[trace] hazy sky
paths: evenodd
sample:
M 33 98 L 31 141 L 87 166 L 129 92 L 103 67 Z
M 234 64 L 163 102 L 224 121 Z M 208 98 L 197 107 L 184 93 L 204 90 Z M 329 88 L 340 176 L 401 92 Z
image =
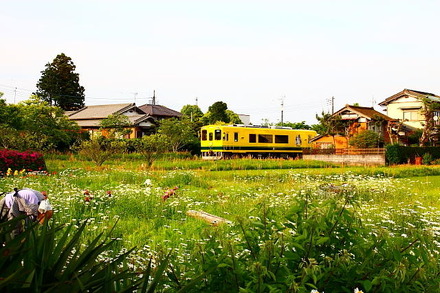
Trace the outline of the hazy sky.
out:
M 46 63 L 50 62 L 61 52 L 72 58 L 80 77 L 80 84 L 85 87 L 86 105 L 133 102 L 139 105 L 147 103 L 155 89 L 158 103 L 179 111 L 183 105 L 197 103 L 204 113 L 215 101 L 227 102 L 228 108 L 237 113 L 250 114 L 252 123 L 259 124 L 265 118 L 272 122 L 280 122 L 282 99 L 284 103 L 284 121 L 316 123 L 315 114 L 330 110 L 329 101 L 334 95 L 335 111 L 347 104 L 358 103 L 363 106 L 375 106 L 384 99 L 406 88 L 440 94 L 440 24 L 438 19 L 440 1 L 374 1 L 337 1 L 293 1 L 239 1 L 191 1 L 187 0 L 171 1 L 110 1 L 78 0 L 72 1 L 2 0 L 0 12 L 0 89 L 8 103 L 27 99 L 35 89 Z

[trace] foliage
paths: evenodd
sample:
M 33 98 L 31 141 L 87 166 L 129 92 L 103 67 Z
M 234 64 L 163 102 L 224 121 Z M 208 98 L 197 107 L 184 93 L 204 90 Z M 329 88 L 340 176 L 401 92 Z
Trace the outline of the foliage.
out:
M 104 129 L 107 131 L 107 137 L 111 139 L 124 137 L 129 134 L 133 131 L 131 129 L 127 129 L 131 124 L 129 119 L 126 115 L 118 114 L 111 114 L 106 118 L 104 119 L 100 122 L 101 130 Z
M 198 105 L 190 105 L 188 104 L 183 106 L 180 112 L 183 114 L 183 117 L 188 119 L 193 122 L 197 122 L 201 121 L 202 117 L 203 117 L 203 113 L 199 107 Z
M 419 145 L 421 146 L 425 146 L 428 144 L 432 145 L 439 140 L 438 131 L 439 130 L 435 123 L 434 117 L 436 112 L 440 111 L 440 103 L 427 97 L 422 98 L 423 107 L 422 111 L 424 118 L 424 126 L 422 134 L 420 138 Z
M 213 104 L 208 108 L 208 112 L 206 112 L 203 118 L 203 121 L 205 125 L 211 124 L 215 124 L 217 122 L 230 123 L 229 118 L 226 111 L 228 108 L 226 103 L 219 101 Z
M 62 53 L 55 57 L 55 58 L 51 63 L 47 63 L 45 69 L 41 73 L 42 75 L 37 84 L 37 90 L 36 95 L 40 96 L 51 105 L 58 106 L 64 110 L 76 110 L 83 107 L 85 98 L 84 93 L 84 87 L 80 86 L 79 81 L 79 74 L 75 72 L 76 67 L 71 58 Z
M 12 171 L 18 170 L 22 170 L 24 169 L 28 171 L 41 171 L 46 170 L 46 167 L 43 155 L 40 153 L 27 151 L 25 152 L 21 152 L 13 150 L 7 149 L 0 149 L 0 173 L 4 173 L 9 169 L 14 170 Z
M 138 145 L 136 149 L 145 159 L 144 163 L 146 168 L 150 168 L 155 161 L 165 152 L 170 149 L 171 145 L 168 139 L 168 137 L 160 133 L 142 137 L 138 142 Z
M 231 110 L 227 110 L 225 111 L 229 121 L 228 122 L 232 124 L 241 124 L 243 123 L 239 117 L 240 116 Z
M 192 292 L 309 292 L 313 289 L 328 292 L 352 292 L 356 287 L 365 292 L 436 292 L 439 280 L 439 206 L 437 198 L 440 189 L 439 178 L 424 175 L 440 174 L 440 168 L 433 166 L 401 167 L 300 169 L 305 162 L 285 160 L 228 160 L 232 171 L 224 171 L 222 162 L 203 162 L 199 160 L 175 160 L 169 163 L 167 171 L 152 169 L 144 170 L 130 160 L 119 159 L 109 163 L 109 168 L 93 168 L 88 163 L 69 159 L 65 161 L 47 163 L 50 168 L 60 172 L 51 176 L 9 178 L 0 181 L 0 190 L 8 190 L 15 186 L 44 187 L 48 191 L 54 208 L 64 212 L 57 214 L 57 220 L 66 224 L 79 226 L 87 218 L 90 224 L 81 239 L 84 249 L 100 234 L 113 226 L 114 217 L 118 217 L 119 221 L 112 234 L 117 236 L 116 244 L 100 256 L 99 261 L 115 258 L 120 247 L 140 247 L 127 256 L 130 268 L 139 272 L 146 271 L 151 258 L 152 271 L 159 266 L 157 260 L 171 252 L 160 291 L 173 292 L 186 289 Z M 230 225 L 211 226 L 184 213 L 190 209 L 204 211 L 233 221 Z M 177 185 L 180 189 L 165 202 L 162 197 L 164 191 Z M 81 194 L 87 188 L 94 197 L 90 202 L 85 202 Z M 283 166 L 299 164 L 295 170 L 277 168 L 277 164 Z M 168 161 L 154 162 L 158 167 Z M 193 170 L 184 170 L 190 162 Z M 422 175 L 424 177 L 395 178 Z M 254 171 L 245 169 L 253 166 Z
M 311 126 L 306 124 L 305 121 L 301 121 L 303 122 L 294 122 L 296 123 L 288 122 L 283 122 L 281 126 L 281 122 L 280 122 L 275 125 L 280 126 L 291 127 L 293 129 L 304 129 L 308 130 L 311 129 Z
M 101 137 L 95 137 L 89 140 L 83 140 L 77 147 L 79 154 L 84 157 L 88 159 L 93 161 L 97 166 L 101 166 L 104 162 L 116 154 L 120 152 L 125 149 L 124 141 L 109 140 L 104 137 L 100 136 Z
M 432 160 L 433 162 L 433 158 L 431 154 L 427 152 L 428 153 L 424 153 L 422 157 L 422 162 L 424 165 L 428 165 L 431 164 Z
M 0 145 L 5 148 L 12 148 L 22 150 L 26 150 L 30 149 L 42 151 L 55 149 L 60 150 L 68 149 L 80 136 L 80 129 L 77 124 L 68 119 L 63 110 L 54 106 L 50 106 L 47 102 L 41 101 L 37 96 L 32 96 L 29 100 L 24 101 L 17 105 L 8 105 L 0 102 L 0 117 L 3 122 L 0 126 Z
M 159 268 L 154 272 L 149 264 L 140 278 L 137 272 L 129 270 L 127 258 L 133 249 L 123 252 L 113 258 L 102 259 L 102 254 L 115 247 L 116 238 L 110 238 L 110 234 L 104 237 L 102 232 L 83 248 L 82 237 L 88 225 L 86 220 L 76 231 L 72 225 L 66 228 L 56 225 L 45 224 L 41 226 L 37 224 L 31 226 L 14 239 L 9 239 L 8 235 L 15 228 L 16 222 L 21 218 L 17 218 L 0 224 L 0 235 L 2 246 L 0 250 L 0 291 L 5 292 L 105 292 L 132 292 L 138 290 L 142 292 L 153 292 L 160 282 L 168 261 L 168 256 L 163 259 Z
M 161 121 L 159 126 L 158 133 L 166 136 L 168 143 L 171 147 L 172 151 L 175 152 L 180 151 L 186 145 L 194 143 L 198 144 L 197 132 L 195 132 L 193 123 L 189 120 L 185 119 L 180 119 L 173 118 L 169 119 L 165 119 Z
M 361 132 L 352 137 L 350 141 L 350 145 L 351 145 L 358 148 L 374 148 L 379 147 L 382 143 L 383 145 L 383 138 L 377 133 L 371 130 L 365 130 Z
M 386 159 L 389 164 L 404 164 L 414 160 L 415 157 L 423 157 L 428 152 L 432 158 L 431 161 L 438 159 L 440 159 L 440 147 L 411 147 L 403 146 L 395 144 L 396 145 L 390 145 L 386 146 Z

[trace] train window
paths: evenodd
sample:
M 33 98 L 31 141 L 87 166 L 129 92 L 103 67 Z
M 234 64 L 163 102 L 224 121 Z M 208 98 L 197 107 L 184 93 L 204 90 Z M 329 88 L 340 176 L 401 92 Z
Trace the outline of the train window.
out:
M 206 141 L 207 139 L 207 130 L 202 130 L 201 135 L 201 137 L 202 141 Z
M 249 143 L 256 143 L 256 134 L 249 134 Z
M 211 131 L 209 134 L 209 141 L 212 141 L 213 139 L 213 134 Z
M 295 140 L 296 144 L 297 145 L 301 145 L 302 142 L 301 137 L 300 135 L 297 135 Z
M 261 143 L 272 143 L 273 141 L 273 136 L 268 134 L 259 134 L 258 137 L 258 142 Z
M 224 133 L 223 139 L 224 141 L 228 141 L 229 139 L 229 134 L 228 133 Z
M 215 140 L 221 140 L 221 130 L 217 129 L 216 131 L 215 129 Z
M 234 132 L 234 141 L 237 142 L 238 142 L 238 138 L 239 136 L 238 132 Z
M 275 143 L 288 143 L 289 141 L 289 136 L 287 135 L 275 135 Z

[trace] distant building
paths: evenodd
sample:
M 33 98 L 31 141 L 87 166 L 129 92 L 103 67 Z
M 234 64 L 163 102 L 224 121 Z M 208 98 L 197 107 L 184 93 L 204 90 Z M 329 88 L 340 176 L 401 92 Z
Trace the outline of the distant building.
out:
M 169 118 L 178 118 L 182 117 L 182 113 L 179 112 L 168 108 L 164 106 L 152 104 L 145 104 L 141 106 L 138 108 L 142 110 L 142 111 L 150 116 L 156 118 L 154 119 L 159 120 Z
M 386 108 L 387 115 L 395 119 L 399 119 L 408 128 L 414 130 L 424 128 L 425 120 L 425 116 L 423 115 L 424 107 L 423 99 L 426 98 L 434 102 L 440 103 L 440 96 L 430 93 L 413 90 L 406 89 L 391 96 L 379 103 L 379 105 Z M 434 112 L 434 120 L 439 123 L 440 112 Z
M 347 122 L 345 132 L 344 134 L 333 135 L 320 135 L 311 139 L 312 145 L 316 148 L 324 149 L 333 148 L 338 149 L 350 147 L 349 142 L 350 137 L 352 137 L 366 130 L 370 130 L 376 132 L 381 137 L 382 137 L 385 143 L 389 143 L 393 137 L 390 134 L 390 127 L 395 120 L 375 110 L 371 107 L 363 107 L 351 105 L 346 105 L 346 106 L 334 113 L 332 116 L 341 120 Z
M 115 104 L 99 105 L 87 106 L 79 110 L 66 112 L 66 115 L 80 126 L 83 131 L 86 131 L 93 135 L 97 133 L 103 134 L 100 128 L 101 121 L 111 115 L 124 115 L 128 117 L 131 124 L 132 132 L 125 138 L 139 138 L 153 129 L 155 128 L 155 119 L 141 110 L 133 103 L 127 103 L 125 104 Z
M 111 115 L 123 115 L 127 116 L 131 124 L 129 128 L 133 131 L 125 138 L 139 138 L 147 134 L 154 132 L 158 124 L 158 120 L 175 117 L 181 117 L 181 113 L 159 105 L 150 105 L 148 104 L 138 107 L 133 103 L 127 103 L 123 104 L 112 104 L 88 106 L 76 111 L 69 111 L 65 113 L 68 117 L 79 125 L 83 131 L 89 132 L 91 136 L 98 133 L 106 136 L 105 130 L 101 130 L 101 121 Z
M 244 114 L 238 114 L 239 117 L 242 122 L 242 124 L 246 125 L 250 125 L 251 124 L 250 119 L 250 115 Z

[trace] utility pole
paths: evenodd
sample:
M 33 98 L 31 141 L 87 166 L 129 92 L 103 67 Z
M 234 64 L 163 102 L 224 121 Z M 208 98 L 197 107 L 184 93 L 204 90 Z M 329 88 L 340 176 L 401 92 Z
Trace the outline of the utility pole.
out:
M 14 105 L 16 103 L 16 99 L 17 87 L 15 87 L 14 92 Z
M 284 95 L 281 99 L 281 126 L 283 126 L 283 114 L 284 100 L 285 96 Z
M 330 97 L 332 98 L 327 99 L 327 104 L 329 105 L 330 103 L 331 109 L 331 114 L 334 114 L 334 96 Z
M 138 93 L 137 92 L 133 93 L 134 95 L 134 103 L 136 103 L 136 100 Z

